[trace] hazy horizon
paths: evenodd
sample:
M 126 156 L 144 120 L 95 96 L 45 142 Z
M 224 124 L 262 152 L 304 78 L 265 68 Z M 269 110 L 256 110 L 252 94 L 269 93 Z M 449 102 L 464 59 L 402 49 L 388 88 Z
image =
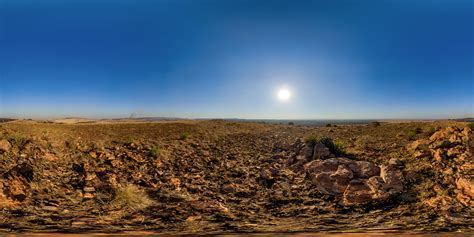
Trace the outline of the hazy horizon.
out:
M 246 0 L 224 1 L 213 0 L 143 1 L 78 0 L 66 1 L 52 0 L 34 1 L 0 0 L 0 117 L 29 118 L 54 118 L 71 117 L 104 118 L 151 117 L 274 119 L 446 119 L 474 117 L 474 2 L 466 0 L 446 1 L 366 1 L 346 0 L 332 1 Z

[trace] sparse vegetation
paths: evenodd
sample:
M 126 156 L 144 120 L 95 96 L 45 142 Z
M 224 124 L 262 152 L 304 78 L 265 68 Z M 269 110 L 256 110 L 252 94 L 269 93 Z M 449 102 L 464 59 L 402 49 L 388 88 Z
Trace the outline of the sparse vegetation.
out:
M 160 147 L 155 145 L 156 146 L 152 146 L 149 151 L 150 156 L 157 158 L 158 157 L 161 155 L 161 149 Z
M 345 145 L 342 141 L 338 140 L 334 140 L 330 138 L 326 137 L 322 137 L 319 142 L 325 145 L 331 152 L 332 153 L 338 156 L 346 154 L 345 149 Z
M 305 138 L 305 142 L 310 145 L 313 146 L 319 142 L 319 138 L 317 136 L 311 135 L 313 136 L 309 136 Z
M 185 139 L 189 138 L 190 134 L 189 132 L 182 132 L 180 135 L 180 140 L 187 140 Z
M 412 130 L 411 130 L 407 132 L 407 138 L 410 140 L 414 140 L 416 137 L 418 133 L 416 132 L 418 131 Z
M 289 122 L 288 125 L 292 125 L 290 126 L 294 125 L 294 122 Z
M 472 122 L 468 124 L 468 127 L 473 130 L 474 130 L 474 122 Z
M 436 128 L 431 126 L 429 127 L 428 127 L 425 129 L 425 133 L 429 136 L 430 136 L 436 132 Z
M 332 153 L 336 155 L 342 155 L 346 154 L 345 149 L 345 145 L 342 141 L 338 140 L 333 140 L 332 138 L 326 137 L 309 136 L 305 140 L 306 143 L 309 144 L 313 146 L 317 144 L 318 143 L 320 143 L 326 146 L 330 151 Z
M 370 145 L 371 137 L 367 135 L 365 135 L 356 138 L 355 145 L 358 149 L 362 150 L 366 150 L 370 148 Z
M 378 127 L 382 125 L 381 124 L 379 121 L 372 121 L 374 122 L 370 122 L 369 125 L 374 127 Z
M 16 145 L 21 148 L 23 148 L 30 140 L 26 137 L 23 136 L 19 134 L 13 134 L 8 137 L 8 140 L 15 145 Z
M 147 207 L 151 205 L 152 201 L 148 196 L 145 191 L 134 185 L 128 183 L 128 185 L 118 188 L 115 191 L 114 199 L 112 200 L 111 205 L 114 208 L 126 211 L 136 211 Z

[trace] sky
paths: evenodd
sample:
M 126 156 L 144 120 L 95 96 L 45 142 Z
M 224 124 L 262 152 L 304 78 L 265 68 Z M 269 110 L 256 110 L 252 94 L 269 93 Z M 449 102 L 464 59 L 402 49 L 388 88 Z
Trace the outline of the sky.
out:
M 453 118 L 474 116 L 474 2 L 470 0 L 337 0 L 331 1 L 245 0 L 0 0 L 0 117 L 37 118 L 74 117 L 102 118 L 163 116 L 168 117 L 207 118 L 297 119 L 350 119 Z M 292 94 L 287 101 L 279 100 L 278 93 L 283 88 Z

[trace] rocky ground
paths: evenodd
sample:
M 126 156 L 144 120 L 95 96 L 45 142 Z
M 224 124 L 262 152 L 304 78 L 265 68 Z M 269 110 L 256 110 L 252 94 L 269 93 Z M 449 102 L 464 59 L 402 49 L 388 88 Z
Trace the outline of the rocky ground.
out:
M 0 124 L 0 232 L 64 232 L 144 230 L 187 233 L 327 231 L 396 230 L 474 231 L 474 168 L 472 132 L 467 123 L 446 121 L 312 127 L 214 121 L 192 121 L 157 123 L 96 123 L 62 124 L 34 121 L 13 121 Z

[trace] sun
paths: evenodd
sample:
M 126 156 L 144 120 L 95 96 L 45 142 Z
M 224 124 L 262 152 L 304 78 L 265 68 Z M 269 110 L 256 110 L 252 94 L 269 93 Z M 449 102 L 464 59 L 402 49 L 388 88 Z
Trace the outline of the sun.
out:
M 278 90 L 277 96 L 278 100 L 282 101 L 285 102 L 283 101 L 287 101 L 289 100 L 291 96 L 291 92 L 287 89 L 286 88 L 282 88 Z

